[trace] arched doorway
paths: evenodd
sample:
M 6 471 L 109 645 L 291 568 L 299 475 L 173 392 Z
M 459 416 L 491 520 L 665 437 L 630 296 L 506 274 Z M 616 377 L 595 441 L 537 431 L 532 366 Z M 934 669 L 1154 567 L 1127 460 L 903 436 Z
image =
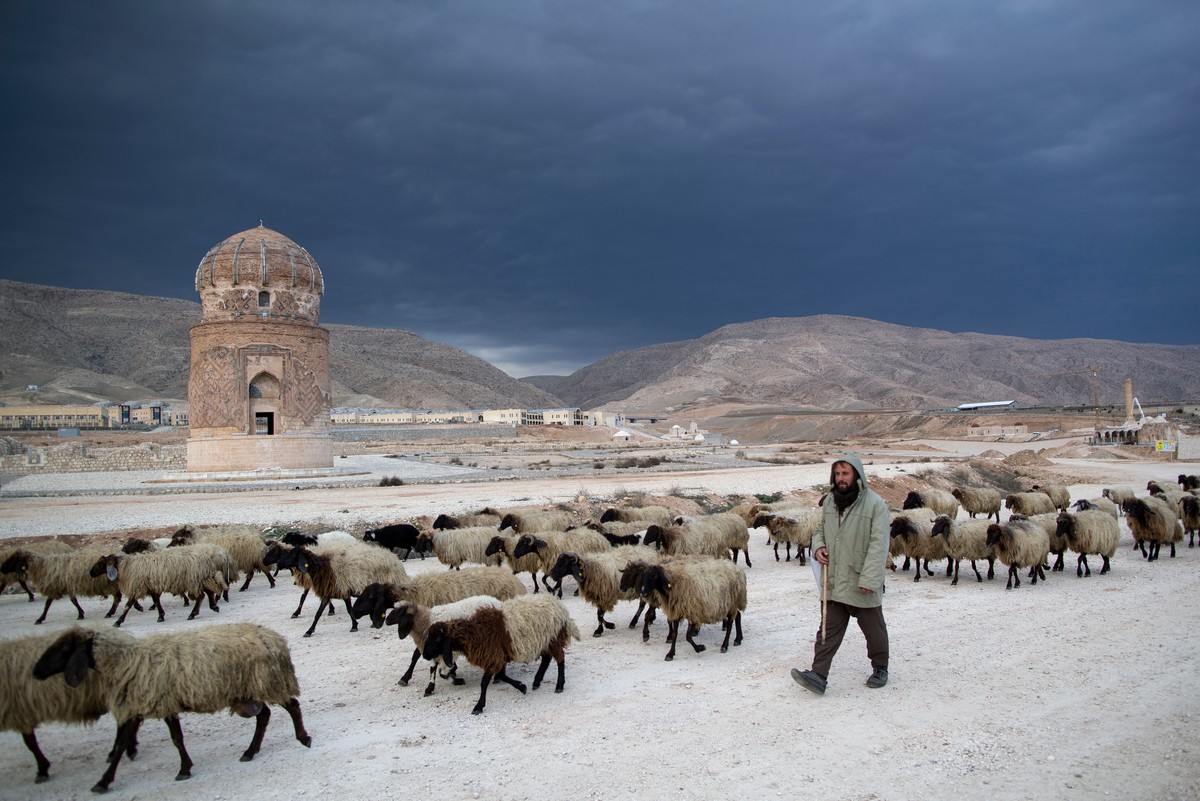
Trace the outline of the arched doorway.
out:
M 274 435 L 278 432 L 281 386 L 279 380 L 270 373 L 261 372 L 250 382 L 248 390 L 251 421 L 250 435 Z

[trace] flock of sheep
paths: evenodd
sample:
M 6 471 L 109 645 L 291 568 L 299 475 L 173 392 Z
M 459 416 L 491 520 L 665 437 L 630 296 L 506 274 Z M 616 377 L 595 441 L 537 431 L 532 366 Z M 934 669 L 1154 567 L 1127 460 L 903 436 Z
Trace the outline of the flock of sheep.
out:
M 539 688 L 552 660 L 557 666 L 555 692 L 563 692 L 565 650 L 581 633 L 561 598 L 569 577 L 579 598 L 596 609 L 596 638 L 617 625 L 606 618 L 621 600 L 638 603 L 630 628 L 642 621 L 643 642 L 660 611 L 667 623 L 668 661 L 674 657 L 680 624 L 686 620 L 685 638 L 697 653 L 706 647 L 695 640 L 702 626 L 722 624 L 721 650 L 742 643 L 742 613 L 746 608 L 750 528 L 764 528 L 778 562 L 780 544 L 803 565 L 820 512 L 809 505 L 785 501 L 773 505 L 744 503 L 725 512 L 685 519 L 659 506 L 617 509 L 575 525 L 563 511 L 485 510 L 470 516 L 439 516 L 427 531 L 406 522 L 367 531 L 361 539 L 340 531 L 309 538 L 294 532 L 275 539 L 245 526 L 179 532 L 168 541 L 129 540 L 120 552 L 94 547 L 74 549 L 54 539 L 0 551 L 0 591 L 14 581 L 34 600 L 34 589 L 45 601 L 35 625 L 45 621 L 54 601 L 68 597 L 83 620 L 79 597 L 110 598 L 106 618 L 126 604 L 111 628 L 75 626 L 60 634 L 0 640 L 0 729 L 20 732 L 37 764 L 36 782 L 48 780 L 50 764 L 38 745 L 34 728 L 45 722 L 89 723 L 111 712 L 117 728 L 104 773 L 92 790 L 107 791 L 122 757 L 136 755 L 138 727 L 145 718 L 163 718 L 181 759 L 177 780 L 191 775 L 179 713 L 225 711 L 256 719 L 253 737 L 241 760 L 252 760 L 261 745 L 273 704 L 289 713 L 297 740 L 310 746 L 298 701 L 299 685 L 285 637 L 253 623 L 218 624 L 138 637 L 119 630 L 129 613 L 146 602 L 165 620 L 162 596 L 177 595 L 191 606 L 189 620 L 229 599 L 229 589 L 244 575 L 243 591 L 260 571 L 273 588 L 277 571 L 289 568 L 302 596 L 292 617 L 298 617 L 310 592 L 320 601 L 306 638 L 336 602 L 344 603 L 353 631 L 364 615 L 376 629 L 394 625 L 401 641 L 411 638 L 414 648 L 400 685 L 408 684 L 421 657 L 431 662 L 425 695 L 433 694 L 438 675 L 460 685 L 459 657 L 482 672 L 474 714 L 484 711 L 489 685 L 503 681 L 524 694 L 528 687 L 506 673 L 511 664 L 538 663 L 531 688 Z M 996 559 L 1009 567 L 1008 587 L 1019 586 L 1023 570 L 1033 583 L 1062 568 L 1066 550 L 1077 554 L 1077 576 L 1091 575 L 1087 556 L 1100 556 L 1105 574 L 1120 541 L 1118 518 L 1124 513 L 1136 544 L 1151 561 L 1162 544 L 1174 545 L 1200 532 L 1200 495 L 1195 477 L 1180 476 L 1180 489 L 1151 482 L 1148 496 L 1107 488 L 1100 498 L 1072 501 L 1064 488 L 1047 486 L 1005 497 L 986 487 L 912 492 L 891 520 L 891 557 L 915 564 L 915 580 L 934 575 L 929 563 L 946 559 L 946 573 L 956 585 L 960 562 L 969 560 L 978 582 L 984 580 L 976 563 L 987 560 L 990 579 Z M 409 576 L 403 562 L 414 555 L 435 557 L 450 569 Z

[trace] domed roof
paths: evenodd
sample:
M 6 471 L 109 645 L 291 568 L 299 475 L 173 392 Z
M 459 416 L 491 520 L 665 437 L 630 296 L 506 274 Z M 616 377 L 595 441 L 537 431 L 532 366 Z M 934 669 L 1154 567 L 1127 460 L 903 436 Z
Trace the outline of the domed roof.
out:
M 308 251 L 277 231 L 267 228 L 261 224 L 257 227 L 230 236 L 211 248 L 200 261 L 195 274 L 195 287 L 201 298 L 204 320 L 252 314 L 256 316 L 316 321 L 324 285 L 322 272 Z

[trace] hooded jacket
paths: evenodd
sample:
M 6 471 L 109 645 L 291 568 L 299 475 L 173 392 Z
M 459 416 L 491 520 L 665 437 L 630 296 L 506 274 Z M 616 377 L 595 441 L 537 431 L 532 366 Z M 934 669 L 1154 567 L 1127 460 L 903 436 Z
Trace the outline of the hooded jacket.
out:
M 829 559 L 828 598 L 855 607 L 881 607 L 884 587 L 884 574 L 888 548 L 890 514 L 887 505 L 880 496 L 867 488 L 864 469 L 858 455 L 848 454 L 837 458 L 834 462 L 846 462 L 854 468 L 859 492 L 857 499 L 840 515 L 831 492 L 821 505 L 822 518 L 815 531 L 811 546 L 813 554 L 823 545 L 827 550 Z M 860 593 L 859 588 L 869 589 L 871 593 Z M 831 486 L 834 481 L 831 467 Z

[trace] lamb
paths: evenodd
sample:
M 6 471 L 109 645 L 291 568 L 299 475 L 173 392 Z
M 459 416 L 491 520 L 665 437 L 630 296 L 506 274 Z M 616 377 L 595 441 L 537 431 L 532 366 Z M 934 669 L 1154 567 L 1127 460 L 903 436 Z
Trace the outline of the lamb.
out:
M 150 596 L 161 624 L 165 619 L 165 610 L 161 603 L 161 594 L 184 595 L 196 599 L 188 620 L 197 617 L 202 602 L 207 596 L 209 609 L 219 613 L 215 595 L 228 588 L 230 580 L 236 580 L 237 574 L 229 553 L 218 546 L 206 543 L 198 543 L 193 545 L 131 555 L 108 554 L 94 561 L 89 571 L 93 578 L 106 576 L 118 593 L 128 599 L 125 609 L 113 625 L 118 628 L 124 621 L 135 601 L 144 596 Z
M 1167 502 L 1157 497 L 1152 496 L 1145 498 L 1136 498 L 1126 504 L 1126 515 L 1130 530 L 1138 546 L 1148 561 L 1157 560 L 1162 543 L 1170 543 L 1170 557 L 1175 558 L 1175 544 L 1182 541 L 1183 529 L 1175 511 Z M 1148 551 L 1145 543 L 1149 542 Z
M 992 488 L 972 487 L 957 487 L 951 493 L 960 503 L 964 511 L 968 512 L 970 518 L 975 518 L 976 514 L 983 514 L 986 520 L 994 515 L 998 524 L 1000 520 L 1000 511 L 1002 500 L 1000 492 Z
M 114 615 L 122 596 L 108 580 L 89 577 L 89 570 L 103 551 L 96 548 L 87 548 L 76 551 L 43 554 L 19 549 L 0 566 L 0 573 L 17 575 L 20 581 L 30 581 L 46 600 L 42 613 L 35 621 L 35 626 L 43 623 L 53 602 L 67 596 L 78 611 L 77 619 L 84 620 L 84 612 L 78 601 L 78 596 L 97 597 L 113 597 L 113 602 L 105 617 Z
M 739 550 L 744 553 L 747 567 L 752 567 L 748 551 L 749 537 L 748 528 L 744 520 L 737 514 L 726 512 L 705 516 L 681 525 L 665 526 L 650 526 L 643 541 L 645 545 L 661 541 L 661 549 L 670 554 L 681 554 L 685 553 L 708 554 L 718 558 L 726 558 L 731 552 L 735 565 Z
M 925 508 L 933 510 L 935 516 L 943 514 L 953 518 L 957 516 L 959 508 L 959 501 L 952 493 L 935 489 L 928 489 L 920 492 L 914 491 L 909 492 L 902 506 L 902 510 Z
M 661 596 L 663 609 L 668 621 L 670 648 L 665 657 L 666 662 L 674 658 L 680 620 L 687 618 L 688 624 L 685 637 L 697 653 L 704 651 L 706 646 L 695 642 L 694 637 L 702 624 L 721 622 L 725 630 L 725 637 L 721 647 L 721 653 L 727 652 L 731 634 L 736 626 L 735 646 L 740 645 L 743 639 L 741 621 L 747 602 L 745 573 L 731 562 L 720 559 L 695 562 L 681 562 L 653 565 L 646 568 L 638 592 L 644 597 L 654 592 Z
M 544 532 L 565 531 L 571 522 L 566 512 L 555 510 L 535 511 L 511 512 L 504 515 L 498 527 L 501 532 L 511 527 L 517 534 L 524 534 Z
M 1119 520 L 1120 516 L 1120 510 L 1119 506 L 1107 497 L 1100 497 L 1091 499 L 1079 499 L 1073 505 L 1077 511 L 1101 511 L 1112 516 L 1114 520 Z
M 1135 495 L 1134 491 L 1129 488 L 1104 488 L 1102 491 L 1102 496 L 1114 502 L 1123 511 L 1124 501 L 1133 499 Z
M 431 549 L 427 540 L 421 540 L 421 530 L 409 523 L 397 523 L 367 530 L 363 536 L 363 541 L 381 546 L 391 551 L 401 548 L 405 549 L 405 562 L 414 550 L 424 559 Z
M 193 763 L 185 748 L 179 717 L 180 712 L 211 713 L 226 709 L 243 717 L 256 717 L 255 734 L 240 760 L 249 762 L 259 751 L 271 713 L 267 704 L 279 704 L 290 714 L 297 740 L 308 748 L 312 742 L 303 724 L 299 701 L 300 691 L 286 639 L 274 631 L 256 624 L 238 623 L 202 627 L 198 630 L 152 635 L 139 640 L 123 632 L 90 630 L 74 627 L 61 634 L 43 653 L 33 668 L 33 676 L 44 681 L 61 672 L 68 686 L 75 688 L 86 683 L 89 672 L 94 670 L 104 691 L 105 701 L 118 724 L 117 741 L 110 763 L 92 791 L 105 792 L 113 781 L 120 758 L 136 740 L 136 732 L 143 718 L 164 718 L 180 757 L 180 769 L 175 780 L 189 779 Z
M 344 548 L 324 550 L 299 547 L 280 557 L 279 564 L 284 567 L 292 567 L 308 577 L 313 591 L 321 602 L 311 625 L 303 636 L 311 637 L 325 609 L 338 599 L 344 600 L 348 615 L 351 611 L 350 597 L 360 595 L 369 584 L 376 583 L 399 584 L 405 582 L 408 577 L 402 563 L 394 554 L 366 544 L 358 544 Z M 357 620 L 351 615 L 351 631 L 357 631 Z
M 399 686 L 407 686 L 411 678 L 425 642 L 429 627 L 433 623 L 469 617 L 480 608 L 500 608 L 502 602 L 494 596 L 470 596 L 454 603 L 431 607 L 426 607 L 407 601 L 400 601 L 385 619 L 385 625 L 396 625 L 400 640 L 411 635 L 416 647 L 407 670 L 398 682 Z M 442 661 L 440 656 L 433 660 L 430 669 L 430 679 L 423 695 L 428 696 L 434 692 L 438 665 Z M 447 672 L 443 677 L 450 678 L 455 686 L 466 683 L 456 675 L 456 664 L 446 665 Z
M 936 515 L 932 509 L 921 507 L 899 511 L 892 519 L 890 527 L 891 540 L 902 539 L 906 561 L 911 558 L 915 563 L 915 572 L 914 581 L 919 581 L 921 577 L 922 562 L 927 575 L 934 575 L 929 568 L 929 561 L 948 558 L 944 538 L 934 538 L 932 532 L 932 523 Z M 953 567 L 948 561 L 947 568 L 947 577 L 952 573 Z
M 61 681 L 34 682 L 32 671 L 39 658 L 59 636 L 57 632 L 49 635 L 30 636 L 0 642 L 0 685 L 5 688 L 0 694 L 0 730 L 20 732 L 37 765 L 36 784 L 48 781 L 50 763 L 39 747 L 35 732 L 37 725 L 48 722 L 91 724 L 107 712 L 103 685 L 95 676 L 89 676 L 74 690 Z M 136 741 L 131 746 L 130 757 L 136 756 Z
M 434 530 L 449 530 L 465 528 L 486 527 L 494 529 L 498 526 L 502 517 L 497 511 L 489 508 L 485 508 L 478 513 L 467 515 L 452 516 L 440 513 L 431 526 Z
M 13 548 L 0 549 L 0 566 L 4 565 L 18 550 L 39 554 L 66 553 L 72 551 L 71 546 L 64 542 L 54 539 L 43 539 Z M 26 580 L 15 572 L 10 573 L 6 571 L 0 574 L 0 596 L 7 588 L 9 583 L 15 580 L 26 593 L 30 603 L 36 599 Z
M 1194 540 L 1200 532 L 1200 497 L 1186 495 L 1179 501 L 1180 517 L 1184 532 L 1188 537 L 1188 548 L 1194 547 Z
M 806 564 L 805 549 L 811 547 L 812 537 L 821 521 L 822 513 L 820 509 L 802 509 L 785 515 L 781 513 L 761 513 L 753 522 L 753 528 L 766 527 L 769 533 L 768 544 L 773 544 L 775 557 L 779 562 L 778 546 L 781 542 L 785 544 L 786 561 L 790 561 L 792 544 L 797 545 L 797 559 L 801 565 Z
M 429 543 L 429 547 L 439 561 L 453 569 L 460 569 L 463 563 L 475 563 L 489 565 L 499 565 L 500 557 L 486 553 L 489 544 L 498 531 L 494 528 L 482 527 L 442 530 L 436 529 L 431 532 L 422 532 L 421 539 Z
M 646 528 L 650 524 L 667 525 L 671 523 L 672 513 L 663 506 L 647 506 L 627 509 L 620 509 L 612 506 L 604 512 L 599 520 L 601 524 L 612 522 L 644 522 Z
M 540 686 L 551 659 L 556 661 L 558 670 L 555 692 L 560 694 L 564 688 L 565 646 L 573 639 L 580 639 L 579 631 L 564 604 L 553 595 L 521 595 L 504 602 L 499 609 L 482 608 L 468 618 L 434 623 L 429 628 L 422 654 L 427 660 L 439 655 L 447 665 L 453 663 L 453 651 L 461 651 L 468 662 L 484 670 L 480 696 L 471 713 L 480 714 L 485 707 L 487 688 L 494 678 L 504 681 L 525 694 L 525 685 L 508 677 L 505 670 L 509 662 L 528 662 L 542 658 L 532 685 L 534 690 Z
M 1049 540 L 1044 529 L 1037 524 L 1028 520 L 1011 519 L 1005 524 L 989 524 L 987 531 L 987 544 L 994 549 L 997 557 L 1000 561 L 1009 566 L 1007 589 L 1020 586 L 1018 568 L 1029 568 L 1031 584 L 1036 585 L 1038 578 L 1046 579 L 1043 566 L 1049 552 Z
M 1064 511 L 1058 515 L 1057 522 L 1058 534 L 1065 538 L 1071 550 L 1079 554 L 1077 561 L 1077 577 L 1090 576 L 1091 572 L 1087 562 L 1087 554 L 1099 554 L 1103 560 L 1102 575 L 1109 571 L 1111 558 L 1115 553 L 1120 537 L 1118 521 L 1106 512 L 1098 510 L 1085 510 L 1072 514 Z
M 269 546 L 266 541 L 258 531 L 249 526 L 233 526 L 216 528 L 193 533 L 188 529 L 188 535 L 177 534 L 170 541 L 170 547 L 199 543 L 207 543 L 221 547 L 230 555 L 238 572 L 245 573 L 246 577 L 238 591 L 246 591 L 256 571 L 261 572 L 267 577 L 270 587 L 274 588 L 275 582 L 270 570 L 263 560 Z M 224 600 L 228 601 L 227 592 Z
M 588 529 L 577 529 L 567 532 L 541 532 L 537 534 L 524 534 L 517 541 L 513 549 L 513 558 L 519 559 L 529 554 L 536 554 L 543 574 L 541 580 L 544 587 L 551 592 L 556 592 L 561 598 L 561 579 L 552 589 L 548 579 L 561 554 L 570 551 L 578 554 L 608 551 L 613 547 L 603 535 Z
M 969 559 L 978 582 L 982 582 L 982 577 L 976 565 L 977 560 L 986 559 L 988 563 L 988 579 L 994 579 L 995 552 L 987 543 L 987 531 L 991 517 L 973 520 L 958 521 L 945 515 L 939 515 L 932 523 L 931 533 L 934 538 L 942 537 L 944 541 L 944 548 L 954 568 L 953 586 L 958 584 L 960 560 Z
M 1045 494 L 1050 497 L 1056 510 L 1063 512 L 1067 511 L 1070 506 L 1070 493 L 1068 487 L 1061 485 L 1033 485 L 1032 490 L 1038 492 Z
M 369 614 L 373 628 L 381 628 L 390 609 L 402 601 L 408 601 L 427 607 L 449 604 L 473 596 L 492 596 L 502 601 L 526 593 L 523 583 L 507 569 L 496 567 L 480 567 L 458 572 L 428 573 L 412 577 L 403 582 L 394 584 L 373 583 L 364 588 L 351 607 L 351 614 L 356 620 Z
M 1049 496 L 1041 492 L 1020 492 L 1008 495 L 1005 499 L 1005 508 L 1009 509 L 1013 515 L 1031 516 L 1056 512 L 1056 506 Z
M 603 552 L 587 553 L 563 552 L 550 572 L 551 578 L 559 582 L 568 574 L 574 577 L 584 600 L 596 607 L 598 625 L 592 637 L 600 637 L 606 628 L 611 629 L 616 626 L 604 618 L 605 613 L 612 611 L 619 600 L 640 600 L 633 588 L 621 590 L 621 569 L 633 561 L 652 562 L 657 561 L 657 552 L 646 546 L 637 545 L 618 547 Z M 639 604 L 638 613 L 630 624 L 632 628 L 645 605 L 644 601 Z

